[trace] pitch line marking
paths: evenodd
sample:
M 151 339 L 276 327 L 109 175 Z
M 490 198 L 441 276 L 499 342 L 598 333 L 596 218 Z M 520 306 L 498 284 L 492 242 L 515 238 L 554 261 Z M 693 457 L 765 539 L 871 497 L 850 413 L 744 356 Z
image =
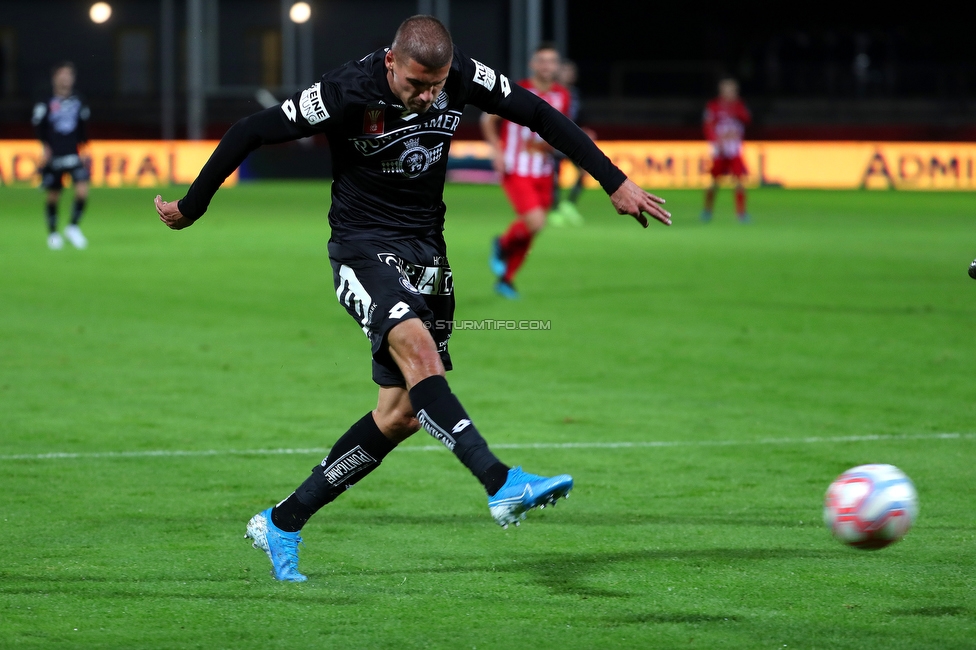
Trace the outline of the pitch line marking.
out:
M 649 441 L 615 442 L 525 443 L 503 443 L 491 445 L 493 449 L 512 450 L 606 449 L 670 448 L 675 447 L 718 447 L 731 446 L 809 444 L 917 440 L 976 440 L 976 433 L 933 433 L 927 434 L 862 435 L 829 437 L 769 438 L 750 440 Z M 248 456 L 301 455 L 320 455 L 329 453 L 330 448 L 277 448 L 279 449 L 227 450 L 164 450 L 85 452 L 52 452 L 48 453 L 0 455 L 0 461 L 32 460 L 111 459 L 169 457 Z M 400 451 L 415 452 L 446 451 L 444 445 L 403 446 Z

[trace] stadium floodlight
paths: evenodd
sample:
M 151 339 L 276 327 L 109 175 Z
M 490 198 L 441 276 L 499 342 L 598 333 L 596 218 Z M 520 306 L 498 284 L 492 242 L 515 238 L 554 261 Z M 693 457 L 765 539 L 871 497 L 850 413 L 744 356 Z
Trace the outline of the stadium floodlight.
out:
M 297 24 L 304 24 L 310 19 L 311 13 L 311 6 L 306 2 L 296 2 L 290 7 L 289 16 L 291 21 Z
M 99 24 L 105 23 L 111 17 L 112 11 L 111 5 L 106 2 L 96 2 L 91 7 L 89 13 L 90 18 L 94 23 Z

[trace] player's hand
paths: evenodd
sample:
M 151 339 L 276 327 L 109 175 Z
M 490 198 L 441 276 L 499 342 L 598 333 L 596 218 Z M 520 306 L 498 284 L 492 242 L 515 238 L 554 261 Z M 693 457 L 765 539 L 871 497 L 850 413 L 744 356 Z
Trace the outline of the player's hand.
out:
M 492 164 L 495 171 L 500 175 L 504 175 L 506 170 L 505 169 L 505 162 L 504 153 L 500 148 L 496 148 L 492 160 Z
M 161 221 L 168 227 L 174 230 L 180 230 L 193 224 L 192 220 L 184 216 L 180 211 L 178 206 L 178 202 L 169 202 L 163 201 L 160 195 L 157 195 L 154 201 L 155 207 Z
M 525 143 L 525 150 L 530 153 L 537 153 L 549 155 L 554 153 L 555 149 L 545 141 L 539 140 L 537 141 L 529 141 Z
M 665 200 L 643 190 L 628 178 L 610 197 L 611 201 L 618 213 L 622 215 L 626 214 L 635 218 L 644 228 L 648 227 L 648 219 L 643 214 L 646 213 L 665 225 L 671 225 L 671 213 L 661 207 Z

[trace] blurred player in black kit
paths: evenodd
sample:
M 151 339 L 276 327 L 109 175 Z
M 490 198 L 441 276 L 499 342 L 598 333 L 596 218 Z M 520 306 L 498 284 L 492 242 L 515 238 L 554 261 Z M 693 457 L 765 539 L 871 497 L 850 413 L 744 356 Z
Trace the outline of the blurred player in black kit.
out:
M 328 250 L 338 299 L 371 341 L 373 380 L 379 385 L 378 405 L 343 434 L 309 477 L 279 504 L 255 515 L 248 523 L 246 535 L 269 556 L 277 580 L 306 581 L 298 569 L 300 530 L 313 514 L 377 468 L 387 454 L 422 427 L 454 453 L 485 487 L 491 515 L 499 525 L 517 524 L 527 510 L 553 503 L 572 489 L 572 476 L 541 477 L 501 463 L 492 452 L 447 382 L 444 372 L 452 367 L 448 347 L 454 310 L 454 285 L 443 234 L 446 207 L 442 200 L 450 142 L 466 103 L 534 129 L 599 180 L 619 213 L 631 215 L 646 228 L 646 214 L 668 225 L 671 217 L 661 206 L 662 200 L 647 193 L 626 178 L 569 119 L 505 76 L 455 49 L 449 31 L 433 16 L 413 16 L 400 25 L 390 48 L 383 48 L 322 76 L 320 81 L 280 104 L 241 120 L 229 130 L 182 200 L 168 203 L 156 196 L 155 206 L 161 220 L 175 231 L 189 226 L 202 216 L 220 185 L 255 147 L 323 133 L 328 137 L 334 162 Z M 442 494 L 452 499 L 449 487 Z
M 42 179 L 42 186 L 46 191 L 46 215 L 48 230 L 48 247 L 54 251 L 63 248 L 63 239 L 57 230 L 58 205 L 63 187 L 63 178 L 67 173 L 71 176 L 74 188 L 74 202 L 69 225 L 65 228 L 64 235 L 77 249 L 84 249 L 88 243 L 79 226 L 87 202 L 90 174 L 89 169 L 90 161 L 80 150 L 87 142 L 87 122 L 91 113 L 81 98 L 74 94 L 76 74 L 74 65 L 70 62 L 62 62 L 52 69 L 53 96 L 45 102 L 37 103 L 33 110 L 32 122 L 37 136 L 43 146 L 43 158 L 39 169 Z

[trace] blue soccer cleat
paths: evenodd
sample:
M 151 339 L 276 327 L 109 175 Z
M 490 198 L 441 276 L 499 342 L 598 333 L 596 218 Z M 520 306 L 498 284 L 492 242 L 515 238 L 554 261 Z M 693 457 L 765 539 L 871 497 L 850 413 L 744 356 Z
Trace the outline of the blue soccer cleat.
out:
M 284 581 L 303 582 L 308 578 L 298 571 L 298 544 L 302 542 L 299 532 L 285 532 L 276 527 L 271 520 L 271 507 L 264 511 L 253 516 L 247 524 L 245 537 L 253 540 L 253 547 L 265 551 L 272 563 L 274 577 L 278 580 Z
M 492 243 L 492 247 L 489 262 L 491 271 L 497 278 L 501 278 L 505 275 L 507 268 L 507 262 L 504 255 L 499 237 L 495 237 Z
M 516 300 L 520 297 L 518 292 L 512 284 L 503 280 L 499 280 L 495 285 L 495 291 L 501 296 L 510 300 Z
M 711 223 L 713 216 L 711 210 L 703 209 L 700 215 L 700 220 L 704 223 Z
M 498 524 L 504 528 L 513 523 L 517 526 L 524 517 L 526 512 L 536 507 L 544 508 L 548 504 L 555 505 L 558 498 L 567 497 L 573 486 L 573 477 L 564 474 L 550 478 L 526 473 L 518 466 L 509 470 L 506 482 L 494 496 L 489 497 L 488 503 L 491 515 Z

